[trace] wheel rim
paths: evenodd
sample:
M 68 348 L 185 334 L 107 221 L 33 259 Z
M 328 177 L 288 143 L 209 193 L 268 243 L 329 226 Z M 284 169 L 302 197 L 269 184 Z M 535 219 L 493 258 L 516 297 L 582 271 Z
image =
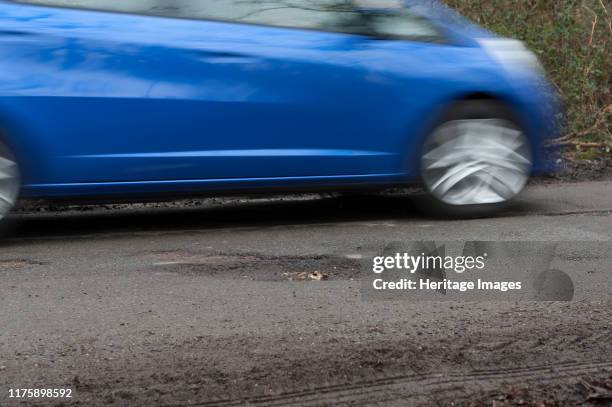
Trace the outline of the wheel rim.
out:
M 4 218 L 13 207 L 15 204 L 18 196 L 20 183 L 18 165 L 8 154 L 5 154 L 0 143 L 0 219 Z
M 520 193 L 527 183 L 531 172 L 532 162 L 529 143 L 524 133 L 511 122 L 499 119 L 478 119 L 476 120 L 460 120 L 448 122 L 435 130 L 426 144 L 422 162 L 423 179 L 428 190 L 438 199 L 444 203 L 457 206 L 502 203 L 511 199 Z

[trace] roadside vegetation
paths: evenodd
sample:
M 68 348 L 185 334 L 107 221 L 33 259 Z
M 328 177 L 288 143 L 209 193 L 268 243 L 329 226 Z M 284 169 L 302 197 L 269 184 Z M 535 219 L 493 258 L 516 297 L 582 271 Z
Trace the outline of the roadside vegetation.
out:
M 566 157 L 581 159 L 611 158 L 612 143 L 612 0 L 447 0 L 448 4 L 478 23 L 502 35 L 524 40 L 530 48 L 539 55 L 568 109 L 568 120 L 565 133 L 556 143 L 566 148 Z

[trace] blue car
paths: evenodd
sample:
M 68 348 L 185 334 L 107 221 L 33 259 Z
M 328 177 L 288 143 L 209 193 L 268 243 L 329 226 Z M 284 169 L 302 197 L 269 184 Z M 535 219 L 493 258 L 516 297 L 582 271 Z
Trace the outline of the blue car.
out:
M 518 41 L 501 38 L 473 24 L 437 1 L 365 0 L 0 0 L 0 219 L 6 216 L 19 198 L 94 202 L 156 200 L 197 195 L 356 189 L 373 190 L 420 184 L 428 194 L 428 209 L 454 216 L 489 214 L 503 207 L 521 192 L 532 174 L 552 170 L 544 147 L 555 134 L 556 100 L 536 58 Z

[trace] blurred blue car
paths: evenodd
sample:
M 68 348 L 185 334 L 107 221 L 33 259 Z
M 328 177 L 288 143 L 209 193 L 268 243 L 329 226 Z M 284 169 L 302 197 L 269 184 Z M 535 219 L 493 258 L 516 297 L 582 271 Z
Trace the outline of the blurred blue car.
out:
M 487 214 L 502 207 L 521 191 L 532 173 L 551 170 L 544 151 L 547 139 L 555 135 L 556 101 L 536 57 L 518 41 L 501 38 L 474 25 L 437 1 L 363 0 L 41 0 L 0 1 L 0 219 L 7 214 L 18 198 L 75 201 L 154 200 L 194 195 L 316 190 L 377 189 L 420 183 L 429 193 L 429 208 L 457 216 Z

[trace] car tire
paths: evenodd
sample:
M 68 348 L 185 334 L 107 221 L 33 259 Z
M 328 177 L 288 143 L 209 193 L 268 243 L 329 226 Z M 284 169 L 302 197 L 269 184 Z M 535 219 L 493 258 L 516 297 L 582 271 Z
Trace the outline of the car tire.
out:
M 526 186 L 532 171 L 533 155 L 529 140 L 511 111 L 502 104 L 494 101 L 467 101 L 458 104 L 448 111 L 428 135 L 423 143 L 420 158 L 421 179 L 427 194 L 419 199 L 418 205 L 428 213 L 444 217 L 461 218 L 487 217 L 498 213 L 506 208 Z
M 8 147 L 0 139 L 0 233 L 5 232 L 8 226 L 8 222 L 6 218 L 15 205 L 19 195 L 21 183 L 20 180 L 20 170 L 14 155 Z

